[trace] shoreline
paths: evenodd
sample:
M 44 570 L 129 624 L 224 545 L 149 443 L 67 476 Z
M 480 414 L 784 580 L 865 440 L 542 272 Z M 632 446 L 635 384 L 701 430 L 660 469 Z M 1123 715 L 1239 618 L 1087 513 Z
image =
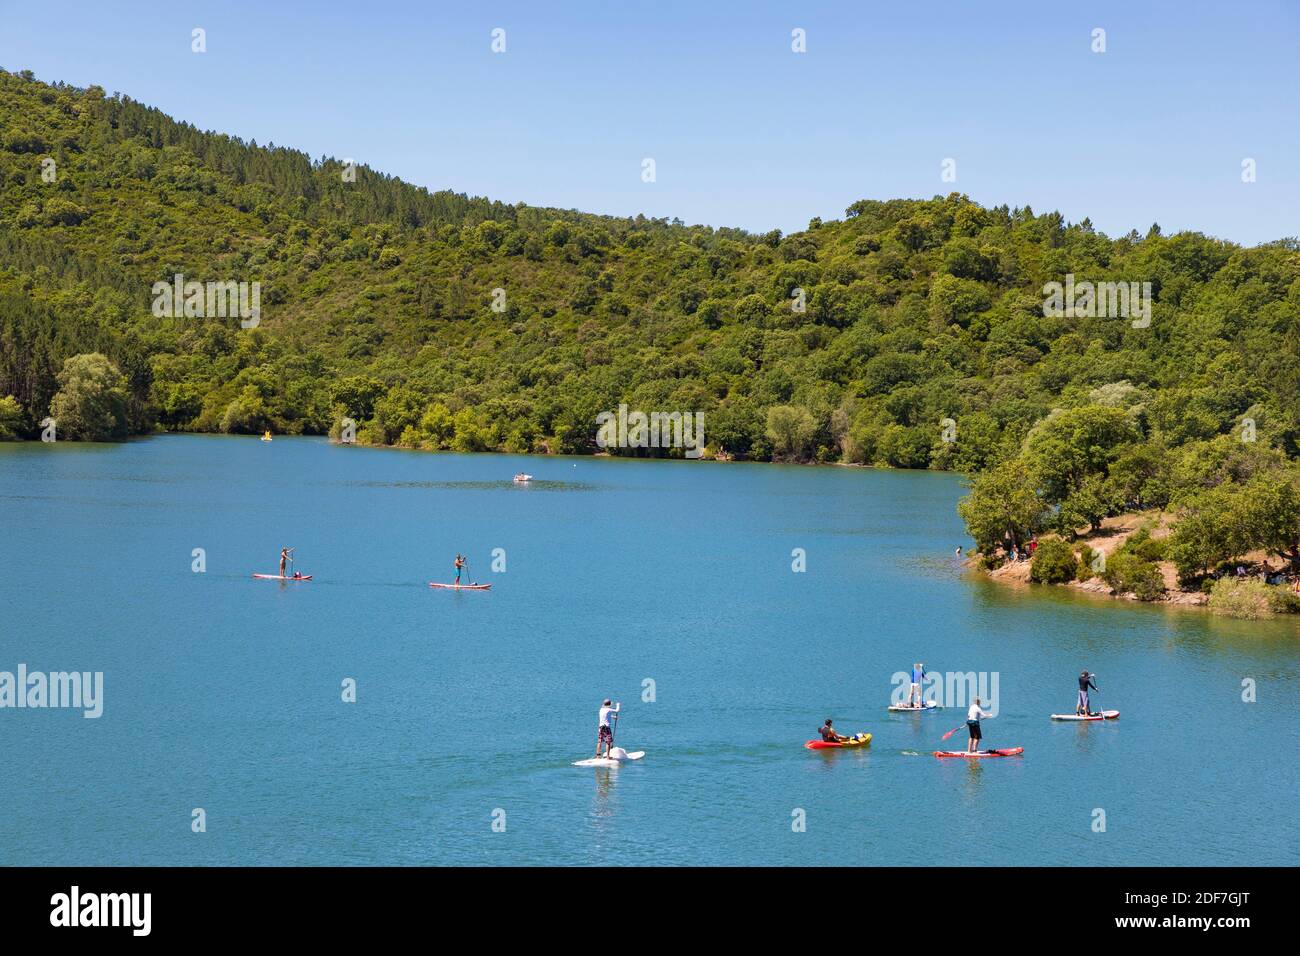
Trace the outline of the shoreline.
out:
M 1160 560 L 1153 562 L 1163 580 L 1163 589 L 1158 597 L 1145 599 L 1132 591 L 1117 591 L 1098 573 L 1062 582 L 1034 581 L 1031 576 L 1032 559 L 1008 560 L 991 569 L 984 566 L 984 555 L 974 550 L 964 557 L 964 568 L 998 584 L 1014 587 L 1038 586 L 1109 599 L 1155 606 L 1197 609 L 1222 617 L 1253 620 L 1284 619 L 1296 615 L 1273 611 L 1252 615 L 1234 613 L 1229 609 L 1213 606 L 1211 592 L 1200 588 L 1190 589 L 1179 586 L 1177 570 L 1172 561 Z M 1089 549 L 1104 558 L 1113 554 L 1133 536 L 1146 529 L 1155 540 L 1167 538 L 1171 529 L 1172 516 L 1165 512 L 1132 512 L 1105 519 L 1097 530 L 1067 542 L 1074 549 Z M 1266 575 L 1285 573 L 1274 569 L 1268 563 L 1273 556 L 1262 551 L 1241 556 L 1239 567 L 1263 568 Z M 1238 576 L 1221 575 L 1216 581 L 1263 584 L 1259 569 L 1249 574 Z M 1054 535 L 1044 537 L 1042 541 L 1067 540 Z M 1270 585 L 1288 591 L 1292 590 L 1289 585 Z

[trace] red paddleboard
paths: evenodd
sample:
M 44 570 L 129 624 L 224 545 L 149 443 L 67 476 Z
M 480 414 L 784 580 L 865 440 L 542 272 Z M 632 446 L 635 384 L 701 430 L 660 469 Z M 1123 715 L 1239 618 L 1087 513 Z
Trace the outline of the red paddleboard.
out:
M 1002 757 L 1020 755 L 1025 751 L 1023 747 L 1010 748 L 972 752 L 960 751 L 935 751 L 934 756 L 942 758 L 950 757 L 959 758 L 969 758 Z
M 492 586 L 491 584 L 474 584 L 460 585 L 448 583 L 440 583 L 430 582 L 428 587 L 440 589 L 484 590 L 489 590 Z
M 306 581 L 311 580 L 312 575 L 288 576 L 269 574 L 252 573 L 252 577 L 256 579 L 281 580 L 284 581 Z

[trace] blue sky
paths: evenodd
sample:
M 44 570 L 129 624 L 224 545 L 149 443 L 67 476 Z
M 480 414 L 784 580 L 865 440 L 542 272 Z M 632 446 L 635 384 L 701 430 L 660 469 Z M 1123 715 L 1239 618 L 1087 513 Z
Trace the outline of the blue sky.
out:
M 794 231 L 814 216 L 837 218 L 857 198 L 926 197 L 958 190 L 983 203 L 1054 209 L 1116 235 L 1157 222 L 1168 232 L 1186 228 L 1249 244 L 1300 234 L 1299 2 L 1002 2 L 995 0 L 808 2 L 543 2 L 515 3 L 143 2 L 46 4 L 0 0 L 0 66 L 82 86 L 96 82 L 205 128 L 361 162 L 427 187 L 601 213 L 679 217 L 687 222 Z M 791 29 L 806 29 L 808 53 L 791 53 Z M 207 30 L 207 53 L 190 52 L 192 28 Z M 507 53 L 491 53 L 491 30 L 506 30 Z M 657 183 L 641 182 L 641 160 L 657 163 Z M 1257 182 L 1241 183 L 1241 162 L 1256 160 Z M 1091 32 L 1105 28 L 1107 52 L 1091 52 Z M 939 179 L 943 159 L 956 160 L 956 183 Z

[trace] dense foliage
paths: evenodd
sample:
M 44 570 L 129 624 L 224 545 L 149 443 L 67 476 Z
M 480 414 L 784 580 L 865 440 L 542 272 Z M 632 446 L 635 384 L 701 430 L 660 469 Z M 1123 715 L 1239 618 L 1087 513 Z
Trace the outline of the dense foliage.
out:
M 1173 543 L 1174 559 L 1193 576 L 1250 544 L 1297 550 L 1294 460 L 1300 435 L 1300 247 L 1292 239 L 1249 249 L 1193 233 L 1108 236 L 1052 213 L 980 206 L 957 194 L 922 201 L 854 202 L 842 222 L 813 221 L 802 233 L 759 235 L 651 219 L 613 218 L 427 191 L 365 168 L 199 130 L 122 96 L 0 72 L 0 401 L 0 435 L 36 436 L 66 377 L 75 378 L 80 409 L 107 412 L 83 437 L 171 430 L 337 434 L 344 416 L 357 421 L 359 441 L 431 448 L 593 453 L 598 412 L 618 408 L 704 413 L 710 454 L 984 472 L 962 512 L 982 549 L 1042 528 L 1084 529 L 1125 508 L 1177 507 L 1209 525 L 1229 505 L 1253 521 L 1249 535 L 1222 528 Z M 260 283 L 261 322 L 153 314 L 154 286 L 179 274 L 195 281 Z M 1151 320 L 1055 315 L 1044 309 L 1044 285 L 1066 277 L 1151 283 Z M 65 365 L 77 355 L 103 355 L 121 381 L 99 366 Z M 85 391 L 96 381 L 115 394 L 93 403 Z M 682 454 L 679 449 L 610 449 L 623 454 Z M 1292 498 L 1260 500 L 1280 480 Z M 1236 440 L 1248 420 L 1253 445 Z

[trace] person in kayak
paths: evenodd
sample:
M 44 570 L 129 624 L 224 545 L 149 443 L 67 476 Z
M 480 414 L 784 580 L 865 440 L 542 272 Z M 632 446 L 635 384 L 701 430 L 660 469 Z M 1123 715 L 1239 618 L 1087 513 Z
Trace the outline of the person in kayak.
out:
M 459 585 L 461 580 L 462 571 L 467 567 L 465 557 L 458 553 L 456 556 L 454 564 L 455 572 L 455 584 Z
M 281 577 L 285 577 L 287 563 L 291 558 L 293 548 L 282 548 L 279 561 L 279 573 Z
M 1079 686 L 1078 699 L 1076 707 L 1076 714 L 1080 716 L 1087 716 L 1089 712 L 1090 700 L 1088 690 L 1099 690 L 1093 681 L 1094 676 L 1084 669 L 1079 678 Z
M 926 675 L 923 663 L 916 662 L 911 670 L 909 695 L 907 702 L 908 707 L 914 706 L 919 707 L 923 706 L 923 702 L 921 688 L 921 683 Z
M 833 722 L 831 718 L 827 718 L 822 726 L 817 729 L 823 741 L 829 743 L 841 743 L 850 739 L 838 734 L 833 727 Z
M 603 745 L 607 757 L 613 742 L 613 733 L 611 725 L 611 715 L 617 715 L 621 709 L 621 702 L 612 704 L 608 698 L 603 701 L 599 714 L 598 738 L 595 756 L 600 758 Z
M 967 753 L 974 753 L 977 749 L 977 745 L 982 739 L 980 718 L 990 718 L 994 715 L 981 710 L 981 701 L 977 696 L 968 711 L 967 725 L 969 734 Z

